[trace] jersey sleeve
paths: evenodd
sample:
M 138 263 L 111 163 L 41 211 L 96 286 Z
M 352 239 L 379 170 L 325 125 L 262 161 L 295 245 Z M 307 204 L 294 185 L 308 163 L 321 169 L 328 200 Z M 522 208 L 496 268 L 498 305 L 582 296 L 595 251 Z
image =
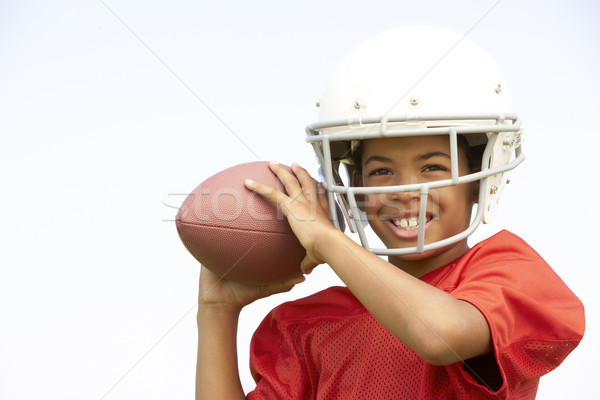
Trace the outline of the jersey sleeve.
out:
M 510 399 L 510 393 L 529 391 L 527 385 L 535 392 L 539 377 L 555 369 L 578 344 L 582 337 L 584 329 L 583 306 L 579 300 L 539 255 L 524 242 L 514 235 L 509 237 L 499 246 L 475 254 L 470 263 L 476 265 L 452 292 L 453 296 L 472 304 L 482 312 L 488 323 L 492 337 L 495 360 L 503 380 L 501 391 Z M 494 253 L 495 257 L 489 257 L 489 253 Z
M 263 399 L 304 399 L 309 398 L 310 388 L 310 383 L 304 360 L 301 342 L 298 337 L 297 327 L 292 324 L 281 322 L 277 307 L 264 319 L 255 332 L 251 341 L 250 358 L 251 373 L 257 385 L 255 389 L 247 395 L 248 400 Z

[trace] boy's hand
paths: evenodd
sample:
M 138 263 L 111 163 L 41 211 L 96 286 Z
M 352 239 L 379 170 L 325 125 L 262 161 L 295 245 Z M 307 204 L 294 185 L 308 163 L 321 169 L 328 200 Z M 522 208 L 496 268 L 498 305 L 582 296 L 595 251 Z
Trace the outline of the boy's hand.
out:
M 296 164 L 292 164 L 292 171 L 272 161 L 270 167 L 284 185 L 288 195 L 272 187 L 248 180 L 246 182 L 247 188 L 261 195 L 280 206 L 292 229 L 307 253 L 301 264 L 301 268 L 304 273 L 308 273 L 315 267 L 324 262 L 318 254 L 317 246 L 328 231 L 337 231 L 329 218 L 329 208 L 325 191 L 322 186 L 315 181 L 306 170 Z
M 304 276 L 299 277 L 285 282 L 266 285 L 249 285 L 220 278 L 206 267 L 202 266 L 201 269 L 199 289 L 199 307 L 219 307 L 228 308 L 232 311 L 238 312 L 245 306 L 260 298 L 268 297 L 273 294 L 289 291 L 297 284 L 305 280 Z

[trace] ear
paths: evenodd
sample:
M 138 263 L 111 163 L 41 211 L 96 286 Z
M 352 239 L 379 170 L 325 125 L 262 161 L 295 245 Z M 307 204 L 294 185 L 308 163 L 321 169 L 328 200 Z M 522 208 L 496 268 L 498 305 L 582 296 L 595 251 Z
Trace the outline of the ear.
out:
M 354 169 L 352 176 L 352 185 L 356 187 L 362 187 L 362 175 L 355 170 Z
M 478 205 L 479 199 L 480 185 L 481 181 L 477 180 L 479 181 L 473 182 L 473 202 Z

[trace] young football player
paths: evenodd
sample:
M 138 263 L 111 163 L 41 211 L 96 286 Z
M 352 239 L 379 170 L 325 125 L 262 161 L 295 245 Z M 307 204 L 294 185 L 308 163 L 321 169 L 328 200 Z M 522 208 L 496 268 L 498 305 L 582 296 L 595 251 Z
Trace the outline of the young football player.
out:
M 505 79 L 489 56 L 469 39 L 444 29 L 429 27 L 404 27 L 375 36 L 352 51 L 336 70 L 320 102 L 320 122 L 307 127 L 308 137 L 321 163 L 325 183 L 319 184 L 301 166 L 293 165 L 291 172 L 273 162 L 270 167 L 286 187 L 287 195 L 257 182 L 247 181 L 245 186 L 280 205 L 307 254 L 300 267 L 307 274 L 319 264 L 327 264 L 347 286 L 330 288 L 311 296 L 278 306 L 264 319 L 254 335 L 251 346 L 251 369 L 257 385 L 247 399 L 534 399 L 541 376 L 557 367 L 581 340 L 584 328 L 583 306 L 543 259 L 519 237 L 505 230 L 471 247 L 466 240 L 480 222 L 491 222 L 508 172 L 523 160 L 521 123 L 513 112 Z M 198 320 L 199 335 L 197 393 L 199 399 L 245 399 L 237 370 L 236 329 L 240 309 L 257 299 L 289 289 L 304 279 L 266 286 L 249 286 L 219 279 L 207 269 L 201 269 Z M 337 202 L 341 206 L 350 229 L 357 230 L 361 246 L 339 229 Z M 372 246 L 366 231 L 367 223 L 385 247 Z M 343 165 L 349 174 L 343 179 L 339 167 Z

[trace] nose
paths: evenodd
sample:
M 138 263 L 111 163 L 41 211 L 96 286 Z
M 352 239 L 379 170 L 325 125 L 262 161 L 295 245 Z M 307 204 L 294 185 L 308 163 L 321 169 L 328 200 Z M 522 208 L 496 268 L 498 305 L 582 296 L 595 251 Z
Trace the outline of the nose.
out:
M 390 194 L 387 196 L 389 200 L 393 201 L 397 201 L 401 202 L 405 204 L 409 204 L 412 202 L 418 202 L 420 198 L 420 192 L 418 191 L 405 191 L 403 192 L 399 192 Z
M 418 201 L 420 198 L 420 190 L 413 190 L 411 191 L 405 191 L 393 193 L 388 195 L 389 200 L 399 201 L 407 204 L 414 201 Z M 417 183 L 417 179 L 414 176 L 409 179 L 403 178 L 405 179 L 398 179 L 398 181 L 393 183 L 396 185 L 403 185 L 401 186 L 413 185 Z

